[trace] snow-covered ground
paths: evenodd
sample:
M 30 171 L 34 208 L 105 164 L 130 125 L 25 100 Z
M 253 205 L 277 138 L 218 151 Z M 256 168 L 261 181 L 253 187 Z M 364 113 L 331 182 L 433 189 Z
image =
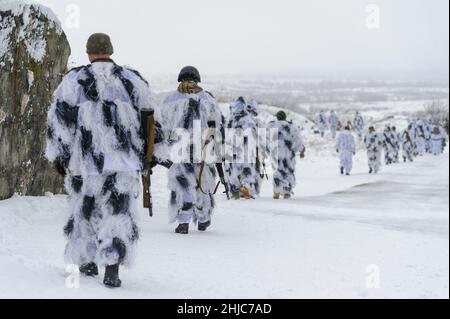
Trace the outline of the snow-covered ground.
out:
M 65 222 L 67 205 L 65 196 L 49 196 L 41 198 L 17 197 L 0 202 L 0 298 L 315 298 L 449 298 L 449 156 L 420 158 L 415 163 L 401 164 L 386 168 L 377 176 L 368 176 L 365 155 L 361 150 L 356 158 L 354 175 L 347 177 L 339 176 L 337 168 L 337 159 L 333 156 L 319 156 L 312 154 L 298 165 L 298 185 L 295 198 L 289 201 L 272 201 L 270 183 L 265 182 L 261 198 L 255 201 L 227 201 L 222 195 L 218 201 L 218 208 L 213 225 L 208 233 L 199 233 L 194 228 L 189 236 L 173 234 L 174 225 L 168 225 L 167 210 L 168 195 L 165 169 L 157 169 L 154 176 L 155 217 L 150 219 L 143 208 L 140 222 L 142 235 L 135 268 L 122 270 L 123 288 L 116 290 L 105 289 L 101 283 L 102 276 L 95 279 L 81 278 L 79 290 L 66 288 L 67 275 L 63 260 L 64 238 L 61 230 Z

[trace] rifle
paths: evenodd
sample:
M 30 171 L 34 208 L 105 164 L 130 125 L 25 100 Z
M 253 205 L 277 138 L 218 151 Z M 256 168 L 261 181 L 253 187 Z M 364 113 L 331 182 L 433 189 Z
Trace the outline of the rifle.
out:
M 229 185 L 226 180 L 224 168 L 225 161 L 225 157 L 222 157 L 222 162 L 218 163 L 216 163 L 216 168 L 220 181 L 218 182 L 214 191 L 214 194 L 216 194 L 221 183 L 222 184 L 223 184 L 227 198 L 229 200 L 231 199 L 230 194 L 230 190 Z M 222 121 L 222 126 L 220 130 L 221 135 L 222 139 L 222 146 L 225 145 L 226 135 L 225 137 L 224 119 Z
M 214 140 L 215 136 L 214 136 L 216 128 L 216 124 L 215 121 L 211 121 L 209 122 L 208 123 L 208 130 L 206 139 L 202 149 L 202 162 L 201 162 L 199 175 L 197 179 L 197 185 L 196 189 L 199 190 L 206 195 L 209 195 L 203 190 L 202 185 L 202 180 L 204 169 L 206 165 L 207 151 L 207 146 Z
M 153 110 L 149 111 L 143 111 L 141 114 L 141 122 L 144 134 L 144 138 L 146 143 L 145 166 L 142 174 L 143 192 L 143 207 L 148 208 L 150 217 L 153 217 L 153 202 L 151 192 L 151 164 L 153 160 L 154 147 L 155 141 L 155 126 L 154 111 Z
M 226 195 L 228 200 L 230 200 L 230 191 L 228 183 L 226 182 L 225 175 L 223 168 L 223 164 L 221 163 L 216 163 L 216 169 L 218 173 L 220 180 L 215 189 L 214 194 L 216 194 L 219 186 L 221 182 L 224 186 Z

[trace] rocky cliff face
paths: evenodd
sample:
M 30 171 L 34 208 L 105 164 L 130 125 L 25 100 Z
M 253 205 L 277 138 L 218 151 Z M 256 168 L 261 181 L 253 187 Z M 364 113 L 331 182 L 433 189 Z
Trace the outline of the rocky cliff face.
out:
M 11 197 L 15 193 L 34 196 L 42 195 L 46 192 L 58 193 L 62 191 L 62 180 L 53 170 L 44 158 L 46 123 L 47 110 L 51 103 L 53 93 L 59 84 L 66 70 L 68 60 L 70 53 L 70 47 L 57 19 L 50 10 L 42 6 L 34 4 L 27 4 L 22 1 L 0 0 L 0 200 Z

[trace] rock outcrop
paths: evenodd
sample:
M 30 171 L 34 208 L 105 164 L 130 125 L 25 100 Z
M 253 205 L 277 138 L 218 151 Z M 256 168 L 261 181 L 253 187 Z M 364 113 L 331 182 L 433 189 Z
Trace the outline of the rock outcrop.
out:
M 0 184 L 0 200 L 11 197 L 15 193 L 34 196 L 42 195 L 46 192 L 59 193 L 63 191 L 63 181 L 54 171 L 44 157 L 47 112 L 52 100 L 52 94 L 59 84 L 66 70 L 70 51 L 69 44 L 58 20 L 48 8 L 35 4 L 28 4 L 22 1 L 0 0 Z

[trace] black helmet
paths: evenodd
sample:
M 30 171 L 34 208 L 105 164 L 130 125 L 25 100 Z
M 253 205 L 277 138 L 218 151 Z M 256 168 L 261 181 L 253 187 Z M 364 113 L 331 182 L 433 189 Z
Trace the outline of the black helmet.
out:
M 187 80 L 191 80 L 197 83 L 201 83 L 201 79 L 199 71 L 194 67 L 192 66 L 185 66 L 181 71 L 178 78 L 178 82 L 186 81 Z
M 277 119 L 280 121 L 286 121 L 287 117 L 286 113 L 283 111 L 279 111 L 276 115 Z

